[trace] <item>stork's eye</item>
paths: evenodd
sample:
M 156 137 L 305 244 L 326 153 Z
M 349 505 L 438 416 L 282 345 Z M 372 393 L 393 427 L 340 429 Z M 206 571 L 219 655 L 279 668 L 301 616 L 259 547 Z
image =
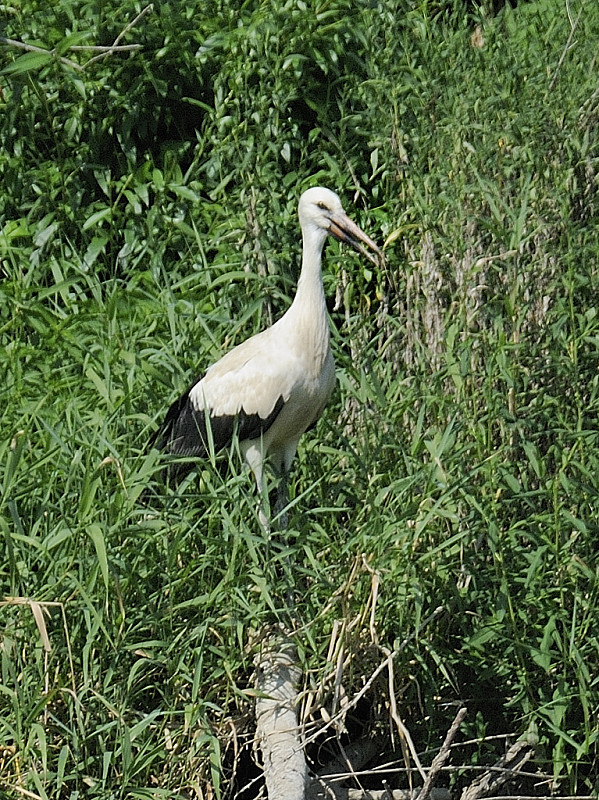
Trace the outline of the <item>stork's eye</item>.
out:
M 323 201 L 319 201 L 318 203 L 317 201 L 317 207 L 323 210 L 329 210 L 327 204 L 324 202 Z

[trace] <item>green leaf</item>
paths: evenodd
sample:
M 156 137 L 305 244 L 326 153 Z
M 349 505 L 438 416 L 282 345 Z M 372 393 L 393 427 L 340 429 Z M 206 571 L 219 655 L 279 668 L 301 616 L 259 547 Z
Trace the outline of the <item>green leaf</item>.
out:
M 15 75 L 37 70 L 45 66 L 50 62 L 54 60 L 53 54 L 49 52 L 29 52 L 19 57 L 12 63 L 5 67 L 2 71 L 3 74 L 10 74 Z
M 94 236 L 88 247 L 84 257 L 85 264 L 88 268 L 92 266 L 100 254 L 104 252 L 107 242 L 108 244 L 109 239 L 108 235 L 97 235 L 99 236 Z
M 106 207 L 99 210 L 90 215 L 86 220 L 83 225 L 83 230 L 86 230 L 96 225 L 106 219 L 110 217 L 112 213 L 112 209 L 110 207 Z
M 56 53 L 61 56 L 66 54 L 72 46 L 80 45 L 81 44 L 90 38 L 89 32 L 83 31 L 78 31 L 63 38 L 57 45 L 55 49 Z
M 106 545 L 102 527 L 99 524 L 93 523 L 87 526 L 87 532 L 93 542 L 96 552 L 100 569 L 106 589 L 108 589 L 109 579 L 109 575 Z

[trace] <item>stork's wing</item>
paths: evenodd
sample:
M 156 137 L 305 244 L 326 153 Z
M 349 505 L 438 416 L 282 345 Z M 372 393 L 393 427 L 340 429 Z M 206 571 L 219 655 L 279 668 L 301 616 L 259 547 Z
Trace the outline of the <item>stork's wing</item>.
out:
M 211 438 L 216 452 L 229 444 L 236 431 L 240 441 L 257 438 L 271 427 L 290 395 L 295 380 L 294 357 L 274 358 L 269 347 L 270 337 L 264 336 L 271 328 L 236 347 L 217 362 L 176 401 L 172 404 L 161 427 L 153 437 L 151 445 L 172 454 L 200 458 L 207 455 Z M 190 471 L 182 467 L 178 472 Z
M 208 453 L 211 438 L 216 452 L 229 444 L 236 430 L 240 440 L 256 438 L 271 426 L 284 404 L 283 396 L 278 397 L 270 413 L 264 418 L 258 413 L 246 413 L 242 407 L 236 414 L 216 414 L 214 410 L 196 407 L 191 395 L 204 379 L 195 383 L 179 398 L 170 407 L 163 423 L 151 439 L 150 446 L 177 455 L 196 457 L 205 457 Z M 210 426 L 210 434 L 207 428 L 207 422 Z

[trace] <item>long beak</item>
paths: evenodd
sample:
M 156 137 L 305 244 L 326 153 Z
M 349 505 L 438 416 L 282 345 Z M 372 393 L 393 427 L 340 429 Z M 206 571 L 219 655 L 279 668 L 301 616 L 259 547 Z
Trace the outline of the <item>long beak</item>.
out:
M 383 255 L 381 251 L 374 241 L 363 232 L 342 210 L 331 214 L 329 217 L 330 221 L 329 233 L 337 239 L 350 245 L 377 266 L 383 260 Z M 361 242 L 367 245 L 376 255 L 376 256 L 369 252 L 362 246 Z

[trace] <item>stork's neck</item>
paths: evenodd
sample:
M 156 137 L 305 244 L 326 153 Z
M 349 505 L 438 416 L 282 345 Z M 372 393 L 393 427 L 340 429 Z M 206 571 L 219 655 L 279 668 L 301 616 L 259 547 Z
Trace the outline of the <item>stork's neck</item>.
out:
M 301 271 L 295 298 L 288 312 L 298 336 L 306 353 L 310 353 L 318 362 L 323 362 L 329 347 L 329 330 L 326 305 L 322 279 L 321 266 L 322 252 L 327 232 L 314 226 L 306 226 L 302 232 L 303 246 Z
M 295 298 L 292 305 L 293 310 L 299 317 L 304 318 L 307 324 L 314 324 L 317 320 L 323 314 L 326 322 L 326 307 L 322 279 L 321 266 L 322 252 L 327 233 L 322 229 L 308 225 L 302 232 L 303 245 L 302 256 L 302 265 Z

